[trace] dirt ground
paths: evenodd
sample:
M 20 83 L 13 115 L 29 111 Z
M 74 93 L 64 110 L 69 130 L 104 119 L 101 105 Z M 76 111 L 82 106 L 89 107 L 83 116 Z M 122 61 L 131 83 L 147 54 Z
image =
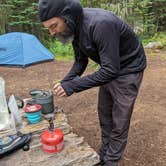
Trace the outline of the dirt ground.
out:
M 132 117 L 128 143 L 124 157 L 125 166 L 166 166 L 166 52 L 161 53 L 154 53 L 153 56 L 147 56 L 148 62 L 148 66 L 145 72 L 144 78 L 137 101 L 136 102 Z M 25 98 L 29 96 L 28 92 L 32 89 L 39 88 L 37 89 L 47 90 L 52 88 L 54 81 L 60 80 L 70 68 L 73 62 L 54 61 L 31 66 L 24 69 L 20 68 L 14 68 L 0 67 L 0 76 L 6 80 L 6 95 L 14 94 Z M 73 127 L 74 132 L 81 136 L 83 136 L 88 143 L 97 151 L 98 151 L 100 144 L 100 130 L 97 112 L 97 98 L 98 88 L 92 88 L 92 89 L 73 95 L 67 98 L 59 98 L 55 97 L 54 101 L 57 106 L 63 108 L 68 117 L 70 125 Z M 93 72 L 93 69 L 88 68 L 87 73 Z

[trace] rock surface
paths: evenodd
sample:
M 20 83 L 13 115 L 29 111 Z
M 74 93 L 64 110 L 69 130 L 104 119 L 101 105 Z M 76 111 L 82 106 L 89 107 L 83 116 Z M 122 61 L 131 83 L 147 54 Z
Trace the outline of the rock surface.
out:
M 147 49 L 162 49 L 164 47 L 162 43 L 160 42 L 152 42 L 148 43 L 145 47 Z

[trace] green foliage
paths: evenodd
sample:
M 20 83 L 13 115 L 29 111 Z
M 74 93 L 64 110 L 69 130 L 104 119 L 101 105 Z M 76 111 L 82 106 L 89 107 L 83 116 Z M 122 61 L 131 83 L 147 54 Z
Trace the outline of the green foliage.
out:
M 0 27 L 0 34 L 4 34 L 5 33 L 3 28 Z
M 155 33 L 153 36 L 148 37 L 150 36 L 144 35 L 140 36 L 140 37 L 142 41 L 144 46 L 148 44 L 150 42 L 155 42 L 153 41 L 157 42 L 161 42 L 164 46 L 165 48 L 166 46 L 166 32 L 159 32 Z
M 56 59 L 62 60 L 67 59 L 67 60 L 71 59 L 69 60 L 73 59 L 73 55 L 74 55 L 73 51 L 72 44 L 63 44 L 57 40 L 53 39 L 54 40 L 48 40 L 44 41 L 45 46 L 54 54 L 56 55 Z
M 154 40 L 156 41 L 160 40 L 165 46 L 165 39 L 166 33 L 162 33 L 159 31 L 165 31 L 166 23 L 166 0 L 81 0 L 81 4 L 85 7 L 89 7 L 102 8 L 113 12 L 126 21 L 132 26 L 135 31 L 142 39 L 144 44 Z M 73 58 L 73 51 L 71 45 L 64 45 L 57 41 L 53 41 L 49 39 L 48 34 L 44 29 L 41 24 L 38 18 L 38 12 L 37 8 L 38 4 L 38 0 L 0 0 L 0 34 L 12 31 L 21 31 L 30 33 L 34 34 L 42 41 L 43 41 L 46 46 L 61 59 L 70 57 Z
M 93 0 L 87 1 L 83 0 L 81 1 L 84 6 L 97 7 L 112 11 L 125 20 L 133 27 L 136 32 L 151 35 L 159 31 L 163 31 L 166 26 L 166 0 L 117 0 L 105 0 L 91 1 Z
M 98 71 L 100 67 L 99 64 L 95 63 L 94 61 L 90 60 L 88 64 L 89 67 L 92 68 L 97 71 L 97 69 Z
M 9 31 L 21 31 L 35 34 L 39 37 L 40 36 L 42 32 L 42 28 L 40 27 L 40 23 L 38 17 L 37 4 L 37 0 L 34 3 L 34 0 L 25 1 L 25 0 L 0 0 L 1 1 L 2 1 L 0 7 L 0 11 L 3 10 L 3 12 L 6 17 L 2 23 L 0 21 L 0 24 L 4 30 L 4 31 L 8 32 Z M 0 15 L 1 17 L 1 13 Z
M 85 7 L 94 7 L 103 8 L 114 12 L 122 18 L 126 20 L 134 29 L 137 32 L 142 32 L 146 34 L 152 35 L 157 32 L 165 30 L 166 24 L 166 0 L 110 0 L 81 0 L 82 5 Z M 20 31 L 24 31 L 36 34 L 38 36 L 46 36 L 40 34 L 43 33 L 39 23 L 37 11 L 37 0 L 31 0 L 27 1 L 23 0 L 0 0 L 0 21 L 1 29 L 5 29 L 7 26 L 7 31 L 11 31 L 15 30 Z

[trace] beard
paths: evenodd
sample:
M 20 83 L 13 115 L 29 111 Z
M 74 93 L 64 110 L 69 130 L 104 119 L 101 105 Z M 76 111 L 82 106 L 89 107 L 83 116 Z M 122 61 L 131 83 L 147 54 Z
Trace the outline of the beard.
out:
M 73 33 L 71 31 L 67 26 L 66 24 L 66 27 L 64 31 L 65 32 L 62 32 L 58 34 L 57 33 L 54 37 L 60 41 L 61 43 L 66 44 L 71 43 L 73 41 L 74 37 Z

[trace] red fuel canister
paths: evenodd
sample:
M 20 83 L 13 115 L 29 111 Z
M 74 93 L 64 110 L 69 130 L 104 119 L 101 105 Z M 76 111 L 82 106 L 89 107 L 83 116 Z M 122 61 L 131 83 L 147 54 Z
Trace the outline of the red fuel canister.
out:
M 59 129 L 55 128 L 53 129 L 55 130 L 51 131 L 49 129 L 45 131 L 41 134 L 42 148 L 44 152 L 51 153 L 56 153 L 61 151 L 62 149 L 63 151 L 64 145 L 64 139 L 63 139 L 64 137 L 63 132 Z

